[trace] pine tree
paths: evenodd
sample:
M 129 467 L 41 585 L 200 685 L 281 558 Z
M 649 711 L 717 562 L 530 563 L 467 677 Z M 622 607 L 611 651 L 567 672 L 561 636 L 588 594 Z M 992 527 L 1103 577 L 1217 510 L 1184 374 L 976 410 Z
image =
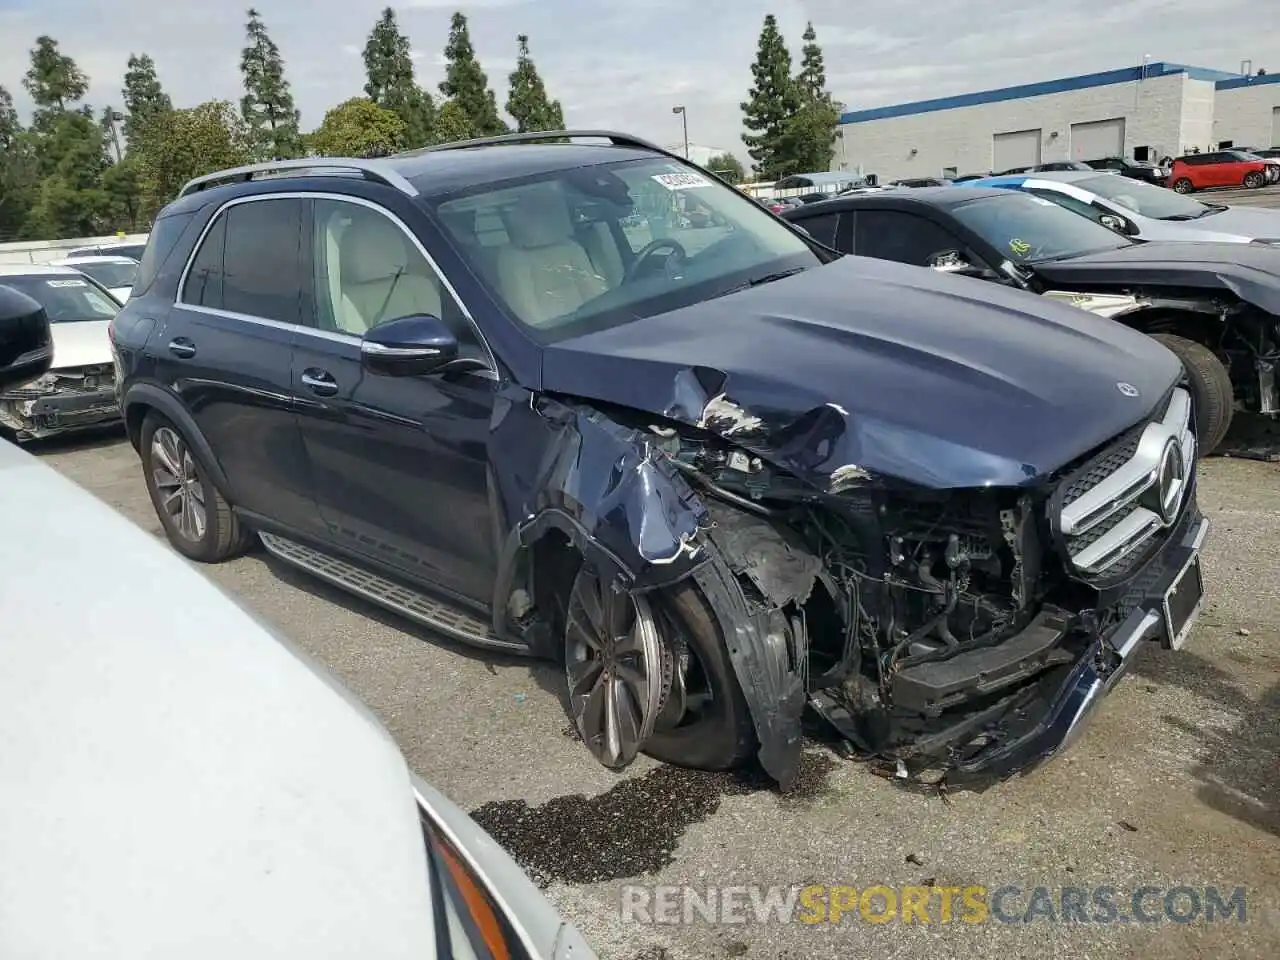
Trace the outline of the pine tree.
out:
M 530 55 L 527 35 L 518 35 L 518 56 L 516 69 L 509 75 L 509 94 L 505 107 L 506 111 L 517 123 L 518 131 L 523 132 L 564 129 L 563 111 L 559 100 L 549 100 L 544 84 Z
M 435 106 L 430 95 L 416 83 L 409 39 L 400 31 L 394 10 L 386 7 L 368 37 L 363 53 L 366 74 L 365 93 L 374 104 L 396 114 L 404 125 L 403 141 L 406 148 L 413 149 L 429 144 L 435 123 Z
M 7 89 L 0 84 L 0 158 L 11 148 L 22 131 L 20 121 L 11 95 Z
M 439 86 L 441 93 L 453 100 L 466 115 L 476 136 L 488 136 L 505 133 L 508 128 L 499 117 L 495 94 L 489 87 L 487 77 L 477 59 L 470 38 L 466 17 L 457 11 L 452 18 L 449 37 L 445 50 L 447 64 L 446 78 Z
M 247 44 L 242 51 L 241 68 L 246 94 L 241 100 L 241 114 L 249 131 L 252 155 L 261 160 L 294 158 L 301 154 L 301 139 L 299 131 L 299 113 L 295 108 L 288 81 L 284 77 L 284 64 L 279 49 L 269 36 L 258 12 L 250 7 L 246 26 Z
M 37 39 L 35 48 L 31 50 L 31 66 L 25 75 L 22 82 L 37 107 L 47 110 L 63 111 L 83 97 L 88 89 L 88 78 L 79 68 L 71 57 L 60 53 L 57 41 L 45 34 Z
M 797 171 L 792 160 L 787 154 L 787 122 L 801 105 L 798 91 L 791 75 L 792 60 L 773 14 L 765 16 L 752 71 L 754 83 L 748 92 L 748 100 L 741 104 L 745 126 L 749 132 L 742 137 L 754 162 L 753 169 L 764 179 L 775 179 Z
M 126 139 L 133 140 L 149 120 L 158 114 L 173 109 L 172 101 L 161 85 L 153 59 L 147 53 L 137 56 L 129 54 L 122 92 L 125 116 L 123 128 Z
M 839 112 L 827 88 L 823 53 L 816 41 L 816 32 L 811 21 L 804 32 L 801 68 L 795 79 L 800 103 L 798 110 L 787 120 L 784 152 L 794 165 L 791 172 L 822 172 L 830 168 L 834 155 L 835 130 L 839 119 Z

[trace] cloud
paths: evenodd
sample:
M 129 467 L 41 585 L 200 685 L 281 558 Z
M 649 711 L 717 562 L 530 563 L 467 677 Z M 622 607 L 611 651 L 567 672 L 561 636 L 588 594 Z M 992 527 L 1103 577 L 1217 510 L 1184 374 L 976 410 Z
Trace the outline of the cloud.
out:
M 858 109 L 1135 65 L 1144 57 L 1234 71 L 1243 58 L 1280 71 L 1280 33 L 1242 29 L 1241 24 L 1260 24 L 1257 0 L 1063 0 L 1046 16 L 1000 0 L 930 5 L 925 16 L 895 0 L 773 0 L 408 0 L 392 2 L 414 47 L 419 81 L 434 94 L 444 72 L 442 53 L 454 9 L 468 14 L 473 43 L 502 105 L 519 33 L 528 33 L 534 58 L 553 96 L 560 98 L 572 126 L 621 129 L 664 143 L 682 136 L 672 105 L 686 105 L 692 141 L 743 154 L 739 104 L 745 98 L 762 17 L 773 10 L 797 62 L 805 22 L 815 23 L 835 98 Z M 29 48 L 39 34 L 51 34 L 91 77 L 90 103 L 118 105 L 125 63 L 130 53 L 151 53 L 166 87 L 181 106 L 217 97 L 237 101 L 241 93 L 238 65 L 243 39 L 242 15 L 202 0 L 122 0 L 106 5 L 80 0 L 0 0 L 0 80 L 24 111 L 31 106 L 21 85 Z M 360 92 L 364 82 L 360 51 L 386 0 L 258 0 L 257 7 L 286 59 L 287 74 L 306 126 L 317 125 L 328 107 Z

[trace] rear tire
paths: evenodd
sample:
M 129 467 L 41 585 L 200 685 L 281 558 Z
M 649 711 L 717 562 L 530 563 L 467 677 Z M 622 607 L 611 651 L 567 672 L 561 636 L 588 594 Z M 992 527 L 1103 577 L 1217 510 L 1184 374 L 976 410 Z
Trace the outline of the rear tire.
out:
M 755 752 L 757 739 L 752 718 L 723 638 L 709 606 L 695 586 L 683 584 L 662 593 L 654 602 L 661 605 L 665 622 L 660 625 L 664 643 L 672 641 L 669 633 L 676 632 L 688 648 L 690 667 L 711 693 L 710 699 L 698 713 L 673 729 L 655 732 L 641 750 L 649 756 L 672 765 L 715 771 L 727 770 L 738 766 Z
M 1246 174 L 1243 180 L 1244 187 L 1251 189 L 1261 188 L 1265 183 L 1265 176 L 1261 173 L 1255 171 Z
M 221 562 L 243 551 L 252 535 L 241 523 L 226 500 L 211 481 L 204 466 L 197 460 L 189 440 L 177 426 L 158 413 L 152 412 L 145 417 L 140 434 L 140 452 L 145 482 L 154 508 L 171 545 L 186 557 L 205 563 Z
M 1194 192 L 1194 186 L 1189 178 L 1180 178 L 1173 183 L 1172 188 L 1175 192 L 1182 194 L 1189 194 Z
M 1189 339 L 1171 334 L 1153 334 L 1152 337 L 1178 356 L 1186 372 L 1195 405 L 1200 456 L 1207 456 L 1221 444 L 1231 424 L 1234 410 L 1234 391 L 1227 368 L 1208 347 Z

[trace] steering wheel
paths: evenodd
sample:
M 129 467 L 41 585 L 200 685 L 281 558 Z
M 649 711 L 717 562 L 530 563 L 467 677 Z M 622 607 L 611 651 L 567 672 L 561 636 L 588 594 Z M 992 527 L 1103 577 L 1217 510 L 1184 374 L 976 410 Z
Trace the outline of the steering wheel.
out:
M 628 283 L 634 280 L 639 274 L 642 267 L 655 252 L 665 249 L 670 251 L 668 257 L 673 254 L 681 260 L 687 259 L 687 253 L 684 247 L 677 241 L 672 238 L 662 237 L 654 240 L 647 244 L 638 252 L 626 271 L 622 283 Z

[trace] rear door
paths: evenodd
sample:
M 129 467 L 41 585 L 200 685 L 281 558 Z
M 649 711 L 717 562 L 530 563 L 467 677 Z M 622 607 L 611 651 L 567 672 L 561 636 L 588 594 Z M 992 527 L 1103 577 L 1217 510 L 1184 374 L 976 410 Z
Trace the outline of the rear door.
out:
M 228 480 L 233 504 L 291 528 L 314 532 L 320 528 L 304 452 L 293 411 L 291 368 L 303 292 L 302 234 L 304 201 L 296 197 L 242 197 L 224 206 L 212 219 L 184 272 L 177 301 L 156 341 L 159 378 L 178 394 L 211 447 Z

